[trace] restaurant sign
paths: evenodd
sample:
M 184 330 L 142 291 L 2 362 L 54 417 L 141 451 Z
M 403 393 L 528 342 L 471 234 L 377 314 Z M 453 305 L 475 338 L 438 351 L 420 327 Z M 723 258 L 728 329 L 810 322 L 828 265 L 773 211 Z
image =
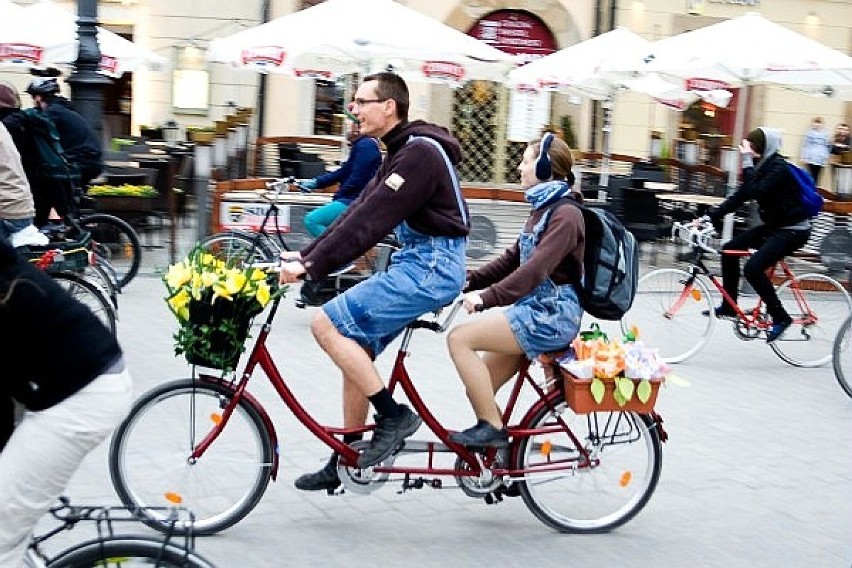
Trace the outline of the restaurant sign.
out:
M 535 15 L 521 10 L 497 10 L 483 17 L 468 31 L 469 35 L 481 40 L 502 51 L 519 56 L 520 63 L 525 63 L 556 51 L 556 43 L 553 35 L 549 28 Z

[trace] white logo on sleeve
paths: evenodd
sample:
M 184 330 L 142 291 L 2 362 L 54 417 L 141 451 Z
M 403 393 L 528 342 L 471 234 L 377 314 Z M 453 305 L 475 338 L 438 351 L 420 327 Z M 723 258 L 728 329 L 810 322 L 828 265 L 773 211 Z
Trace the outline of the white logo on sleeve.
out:
M 385 184 L 394 191 L 398 191 L 402 186 L 405 182 L 405 179 L 397 173 L 393 173 L 385 180 Z

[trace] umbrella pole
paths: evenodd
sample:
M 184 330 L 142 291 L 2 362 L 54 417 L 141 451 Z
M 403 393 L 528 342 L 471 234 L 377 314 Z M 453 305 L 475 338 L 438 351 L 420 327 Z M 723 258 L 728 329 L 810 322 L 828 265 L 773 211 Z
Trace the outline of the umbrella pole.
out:
M 604 113 L 602 164 L 602 170 L 599 181 L 599 187 L 607 188 L 609 183 L 610 163 L 610 152 L 612 121 L 612 116 L 613 98 L 609 97 L 603 101 L 602 106 Z
M 749 84 L 745 82 L 739 95 L 736 112 L 733 142 L 735 146 L 738 146 L 742 138 L 744 129 L 746 105 L 749 94 Z M 723 223 L 722 237 L 721 239 L 723 243 L 728 241 L 733 237 L 734 217 L 733 213 L 730 213 L 725 216 Z M 727 195 L 733 194 L 736 189 L 739 167 L 735 163 L 728 173 Z

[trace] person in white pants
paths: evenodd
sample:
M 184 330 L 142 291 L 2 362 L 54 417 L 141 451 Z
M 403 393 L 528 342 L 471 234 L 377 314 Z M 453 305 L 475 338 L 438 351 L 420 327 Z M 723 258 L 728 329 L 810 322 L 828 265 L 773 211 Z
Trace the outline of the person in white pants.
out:
M 85 306 L 74 299 L 48 276 L 17 255 L 6 240 L 0 239 L 0 327 L 6 330 L 0 346 L 0 357 L 4 362 L 4 371 L 0 376 L 0 402 L 16 401 L 26 408 L 25 414 L 8 439 L 0 442 L 0 568 L 17 568 L 21 566 L 34 526 L 55 502 L 86 455 L 109 434 L 128 409 L 132 392 L 132 382 L 115 337 Z M 0 423 L 10 423 L 11 404 L 0 404 Z

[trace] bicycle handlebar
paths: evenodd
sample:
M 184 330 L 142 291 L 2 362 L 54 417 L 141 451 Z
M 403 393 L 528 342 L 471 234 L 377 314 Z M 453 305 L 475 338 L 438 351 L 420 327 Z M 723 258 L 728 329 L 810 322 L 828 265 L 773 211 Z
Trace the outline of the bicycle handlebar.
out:
M 671 236 L 672 240 L 680 239 L 691 246 L 710 253 L 719 254 L 718 250 L 710 246 L 709 242 L 712 237 L 716 236 L 716 232 L 711 222 L 698 219 L 695 221 L 688 223 L 673 222 L 672 227 Z

